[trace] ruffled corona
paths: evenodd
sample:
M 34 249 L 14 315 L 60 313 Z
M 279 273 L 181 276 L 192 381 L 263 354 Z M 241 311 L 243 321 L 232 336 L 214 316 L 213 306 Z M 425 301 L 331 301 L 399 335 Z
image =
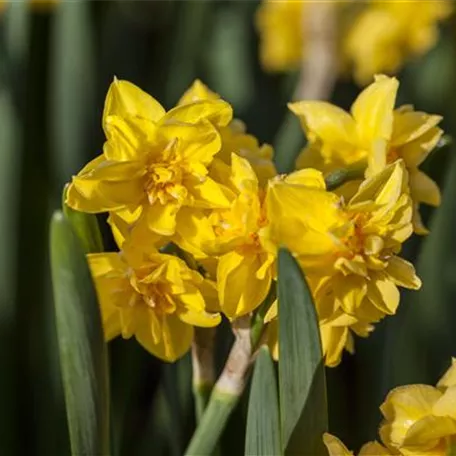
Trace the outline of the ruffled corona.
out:
M 155 252 L 145 252 L 124 244 L 124 250 L 120 253 L 111 253 L 89 254 L 88 259 L 98 295 L 106 340 L 110 340 L 120 335 L 124 338 L 135 337 L 144 348 L 154 355 L 166 361 L 174 361 L 184 355 L 190 347 L 193 336 L 193 326 L 208 327 L 216 326 L 220 321 L 220 314 L 206 312 L 209 297 L 215 298 L 215 287 L 197 272 L 189 269 L 183 261 L 176 257 Z

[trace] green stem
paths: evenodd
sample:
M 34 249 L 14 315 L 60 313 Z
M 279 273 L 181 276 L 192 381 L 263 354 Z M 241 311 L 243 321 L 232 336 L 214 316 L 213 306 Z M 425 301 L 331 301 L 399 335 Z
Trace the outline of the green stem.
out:
M 185 453 L 187 455 L 212 455 L 229 418 L 235 407 L 245 387 L 246 381 L 251 363 L 252 347 L 250 333 L 250 316 L 243 316 L 232 322 L 232 326 L 236 339 L 231 350 L 222 373 L 218 379 L 211 395 L 206 409 Z
M 186 456 L 194 456 L 211 455 L 214 450 L 227 422 L 238 401 L 240 396 L 223 393 L 214 389 L 207 408 L 195 433 L 185 453 Z
M 206 407 L 209 401 L 210 395 L 215 382 L 214 353 L 214 343 L 216 328 L 195 328 L 192 349 L 193 392 L 195 401 L 196 415 L 197 423 L 199 423 Z
M 205 410 L 209 402 L 213 386 L 213 383 L 202 383 L 198 384 L 193 384 L 193 393 L 195 402 L 195 406 L 196 418 L 198 424 L 200 424 Z
M 327 191 L 332 191 L 336 189 L 345 183 L 349 181 L 363 178 L 365 173 L 366 165 L 365 163 L 359 163 L 351 166 L 351 167 L 339 169 L 332 172 L 325 178 L 326 185 Z

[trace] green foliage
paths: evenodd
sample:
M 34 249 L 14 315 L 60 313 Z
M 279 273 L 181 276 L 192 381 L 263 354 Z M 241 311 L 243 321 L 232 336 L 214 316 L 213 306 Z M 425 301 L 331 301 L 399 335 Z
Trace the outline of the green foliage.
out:
M 107 355 L 101 324 L 100 310 L 84 252 L 70 225 L 61 212 L 55 212 L 51 224 L 51 264 L 59 350 L 72 454 L 82 455 L 109 454 L 109 385 Z
M 282 455 L 280 437 L 280 430 L 279 409 L 276 376 L 272 359 L 267 347 L 262 347 L 259 352 L 256 362 L 251 387 L 247 424 L 245 454 L 248 455 Z
M 280 314 L 279 323 L 279 381 L 282 446 L 286 454 L 302 454 L 325 455 L 326 451 L 323 445 L 322 436 L 328 428 L 324 363 L 322 354 L 319 327 L 311 294 L 297 262 L 287 250 L 280 248 L 278 259 L 278 294 Z

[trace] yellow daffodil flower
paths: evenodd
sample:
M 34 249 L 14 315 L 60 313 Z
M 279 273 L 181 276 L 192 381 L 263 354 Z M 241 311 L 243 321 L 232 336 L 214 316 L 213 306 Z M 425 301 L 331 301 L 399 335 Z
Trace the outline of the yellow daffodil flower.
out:
M 231 161 L 231 157 L 233 153 L 247 159 L 250 163 L 258 177 L 261 186 L 265 185 L 268 179 L 277 174 L 273 160 L 273 150 L 271 146 L 267 144 L 260 145 L 258 139 L 251 135 L 246 133 L 246 127 L 244 123 L 238 119 L 234 119 L 229 125 L 215 125 L 219 130 L 222 140 L 222 146 L 220 152 L 214 157 L 229 166 L 224 171 L 225 176 L 221 180 L 229 179 Z M 183 105 L 194 102 L 208 100 L 217 100 L 221 97 L 211 90 L 199 80 L 196 80 L 188 90 L 184 94 L 179 101 L 179 105 Z M 220 168 L 209 176 L 220 177 Z
M 193 336 L 193 326 L 206 327 L 216 326 L 220 321 L 220 314 L 206 312 L 208 304 L 205 300 L 214 296 L 215 288 L 197 272 L 188 268 L 184 262 L 176 257 L 152 251 L 140 250 L 124 243 L 124 250 L 119 253 L 88 254 L 88 260 L 98 295 L 106 340 L 110 340 L 120 335 L 124 338 L 135 336 L 138 341 L 147 351 L 166 361 L 174 361 L 184 355 L 190 347 Z
M 345 58 L 353 67 L 354 76 L 358 83 L 364 85 L 368 83 L 374 74 L 381 72 L 392 74 L 396 73 L 405 61 L 424 54 L 435 45 L 439 34 L 438 28 L 439 22 L 448 17 L 453 9 L 452 2 L 448 0 L 420 0 L 416 1 L 371 1 L 355 20 L 349 30 L 343 44 L 343 51 Z
M 435 387 L 419 384 L 399 387 L 391 391 L 380 408 L 385 420 L 381 425 L 379 433 L 384 443 L 389 447 L 398 451 L 402 454 L 409 456 L 416 456 L 426 454 L 438 456 L 446 456 L 449 446 L 456 444 L 456 413 L 454 405 L 456 398 L 456 362 L 453 358 L 451 367 Z
M 260 56 L 261 62 L 265 70 L 273 72 L 287 71 L 299 68 L 304 52 L 303 45 L 302 26 L 305 6 L 305 2 L 292 0 L 264 0 L 257 12 L 256 21 L 257 28 L 260 35 Z
M 453 359 L 451 366 L 438 383 L 436 387 L 420 384 L 402 386 L 394 389 L 388 394 L 380 409 L 384 417 L 379 432 L 383 445 L 377 442 L 369 442 L 361 448 L 359 456 L 448 456 L 456 443 L 456 413 L 454 404 L 456 400 L 456 359 Z M 354 456 L 338 438 L 325 432 L 323 439 L 330 456 Z
M 87 165 L 73 179 L 68 189 L 66 203 L 74 209 L 90 213 L 107 212 L 114 213 L 129 224 L 134 224 L 135 228 L 146 226 L 149 231 L 169 237 L 189 222 L 192 212 L 189 208 L 199 209 L 228 206 L 229 202 L 220 186 L 209 177 L 207 168 L 222 146 L 220 136 L 213 124 L 226 125 L 231 121 L 232 108 L 224 100 L 200 101 L 176 107 L 167 113 L 157 101 L 134 85 L 126 81 L 114 80 L 108 92 L 103 115 L 103 126 L 107 139 L 102 154 Z
M 282 215 L 271 219 L 267 228 L 267 240 L 274 245 L 285 245 L 297 258 L 303 268 L 312 290 L 320 323 L 323 346 L 327 365 L 338 365 L 343 348 L 353 351 L 353 342 L 347 329 L 365 337 L 372 329 L 371 323 L 377 322 L 386 315 L 395 314 L 399 301 L 398 286 L 416 290 L 422 285 L 412 265 L 398 256 L 402 244 L 412 233 L 412 210 L 411 199 L 407 192 L 407 177 L 403 162 L 399 160 L 363 182 L 354 196 L 346 203 L 334 193 L 325 191 L 323 178 L 315 179 L 314 188 L 300 184 L 297 178 L 303 173 L 311 173 L 318 178 L 316 170 L 301 170 L 285 178 L 278 178 L 269 182 L 266 200 L 267 213 Z
M 232 165 L 231 186 L 236 195 L 229 209 L 213 210 L 209 218 L 214 234 L 213 240 L 206 244 L 206 249 L 209 254 L 219 257 L 216 274 L 220 305 L 222 312 L 231 319 L 244 315 L 252 311 L 261 304 L 268 294 L 274 274 L 275 253 L 267 252 L 261 244 L 260 235 L 260 230 L 268 224 L 263 204 L 263 193 L 259 186 L 257 177 L 247 160 L 233 154 L 231 159 Z
M 330 456 L 354 456 L 354 453 L 348 450 L 344 444 L 336 437 L 326 432 L 323 436 L 323 441 L 327 449 Z M 375 442 L 370 442 L 364 445 L 363 446 L 357 456 L 391 456 L 395 453 L 392 453 L 385 447 L 377 442 L 373 441 Z
M 309 142 L 309 146 L 303 150 L 297 162 L 297 168 L 314 167 L 321 170 L 326 174 L 338 168 L 343 168 L 364 162 L 368 164 L 367 174 L 375 174 L 399 158 L 403 159 L 405 165 L 410 176 L 410 190 L 414 205 L 414 213 L 413 222 L 415 231 L 421 235 L 427 232 L 421 222 L 418 210 L 419 204 L 423 203 L 438 206 L 440 202 L 440 192 L 436 184 L 418 168 L 436 145 L 443 132 L 437 126 L 442 117 L 415 111 L 409 105 L 394 110 L 394 106 L 398 87 L 398 80 L 384 76 L 377 76 L 374 82 L 361 93 L 352 106 L 350 114 L 330 103 L 317 101 L 303 101 L 289 104 L 290 109 L 298 115 Z M 350 189 L 357 188 L 351 184 Z

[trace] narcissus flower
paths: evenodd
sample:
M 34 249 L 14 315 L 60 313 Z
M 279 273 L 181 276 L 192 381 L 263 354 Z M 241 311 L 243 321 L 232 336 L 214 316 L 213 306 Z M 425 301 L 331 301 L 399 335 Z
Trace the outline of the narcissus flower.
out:
M 103 117 L 103 126 L 107 139 L 102 154 L 86 165 L 78 175 L 74 177 L 68 189 L 66 203 L 74 209 L 91 213 L 110 212 L 136 227 L 143 225 L 156 234 L 168 236 L 172 235 L 187 223 L 192 211 L 188 209 L 179 214 L 182 208 L 198 209 L 228 206 L 229 202 L 220 186 L 209 177 L 207 167 L 221 147 L 221 138 L 213 124 L 226 125 L 230 122 L 232 115 L 231 107 L 221 99 L 215 100 L 199 101 L 174 108 L 167 113 L 157 101 L 134 85 L 126 81 L 114 80 L 107 95 Z
M 371 323 L 377 322 L 386 315 L 395 314 L 399 301 L 398 286 L 417 290 L 421 285 L 412 265 L 398 256 L 402 244 L 412 233 L 412 212 L 411 199 L 407 192 L 407 177 L 403 162 L 399 160 L 363 182 L 354 196 L 346 203 L 334 193 L 327 192 L 322 178 L 316 179 L 314 188 L 299 184 L 293 174 L 284 179 L 270 180 L 266 200 L 267 213 L 282 215 L 272 218 L 267 229 L 267 240 L 276 245 L 285 245 L 296 257 L 303 268 L 312 290 L 321 327 L 322 341 L 327 365 L 335 365 L 339 362 L 343 347 L 353 351 L 353 343 L 348 329 L 362 336 L 366 336 L 372 328 Z M 316 174 L 316 170 L 300 170 L 297 174 L 306 172 Z
M 322 170 L 326 175 L 335 169 L 356 165 L 365 162 L 368 166 L 367 174 L 373 174 L 379 172 L 387 165 L 401 157 L 410 175 L 410 190 L 414 205 L 414 227 L 416 232 L 422 234 L 426 232 L 421 222 L 418 210 L 420 202 L 436 206 L 440 204 L 440 192 L 436 184 L 418 168 L 436 145 L 443 132 L 437 125 L 441 120 L 440 116 L 414 111 L 412 106 L 405 106 L 394 110 L 394 106 L 398 87 L 398 80 L 384 76 L 377 76 L 374 82 L 361 93 L 352 106 L 350 114 L 327 102 L 313 101 L 303 101 L 289 104 L 290 109 L 298 115 L 309 142 L 309 146 L 303 150 L 297 162 L 297 167 L 312 167 Z M 351 183 L 350 190 L 355 187 Z
M 124 338 L 135 336 L 139 343 L 152 354 L 166 361 L 174 361 L 185 354 L 190 347 L 193 336 L 193 326 L 206 327 L 216 326 L 220 321 L 220 314 L 207 312 L 208 303 L 204 301 L 215 296 L 215 287 L 197 272 L 191 269 L 179 258 L 154 251 L 146 252 L 130 245 L 124 244 L 124 250 L 119 253 L 88 254 L 88 260 L 98 295 L 106 340 L 110 340 L 120 335 Z
M 231 160 L 231 188 L 236 195 L 229 209 L 223 210 L 213 210 L 209 218 L 213 233 L 213 238 L 210 242 L 206 242 L 206 251 L 211 255 L 218 257 L 217 276 L 217 284 L 221 311 L 231 319 L 244 315 L 252 311 L 261 304 L 268 294 L 274 274 L 275 253 L 267 252 L 261 244 L 260 235 L 261 229 L 266 226 L 268 222 L 263 203 L 264 194 L 259 186 L 257 177 L 248 161 L 233 153 Z
M 305 2 L 292 0 L 264 0 L 257 12 L 256 22 L 260 37 L 260 57 L 263 67 L 268 71 L 277 72 L 298 69 L 305 52 L 303 44 L 303 38 L 302 27 L 305 8 Z
M 456 443 L 456 414 L 454 405 L 456 400 L 456 360 L 453 358 L 451 366 L 435 387 L 421 384 L 402 386 L 391 391 L 386 398 L 380 409 L 385 419 L 380 428 L 379 432 L 383 445 L 377 442 L 370 442 L 362 447 L 359 456 L 445 456 L 450 454 Z M 325 433 L 323 439 L 330 456 L 354 456 L 343 443 L 333 435 Z
M 364 9 L 348 32 L 343 44 L 343 51 L 347 60 L 352 64 L 355 78 L 362 85 L 367 84 L 374 74 L 381 72 L 392 74 L 396 73 L 405 61 L 423 54 L 435 45 L 439 34 L 438 28 L 439 22 L 448 17 L 453 9 L 452 2 L 443 0 L 421 0 L 417 1 L 371 1 L 369 6 Z
M 437 387 L 426 385 L 411 385 L 399 387 L 391 391 L 380 408 L 385 420 L 381 425 L 379 433 L 384 443 L 389 447 L 409 456 L 428 454 L 439 456 L 446 456 L 449 446 L 456 443 L 456 410 L 454 405 L 456 400 L 456 360 L 453 359 L 451 367 L 437 385 Z

